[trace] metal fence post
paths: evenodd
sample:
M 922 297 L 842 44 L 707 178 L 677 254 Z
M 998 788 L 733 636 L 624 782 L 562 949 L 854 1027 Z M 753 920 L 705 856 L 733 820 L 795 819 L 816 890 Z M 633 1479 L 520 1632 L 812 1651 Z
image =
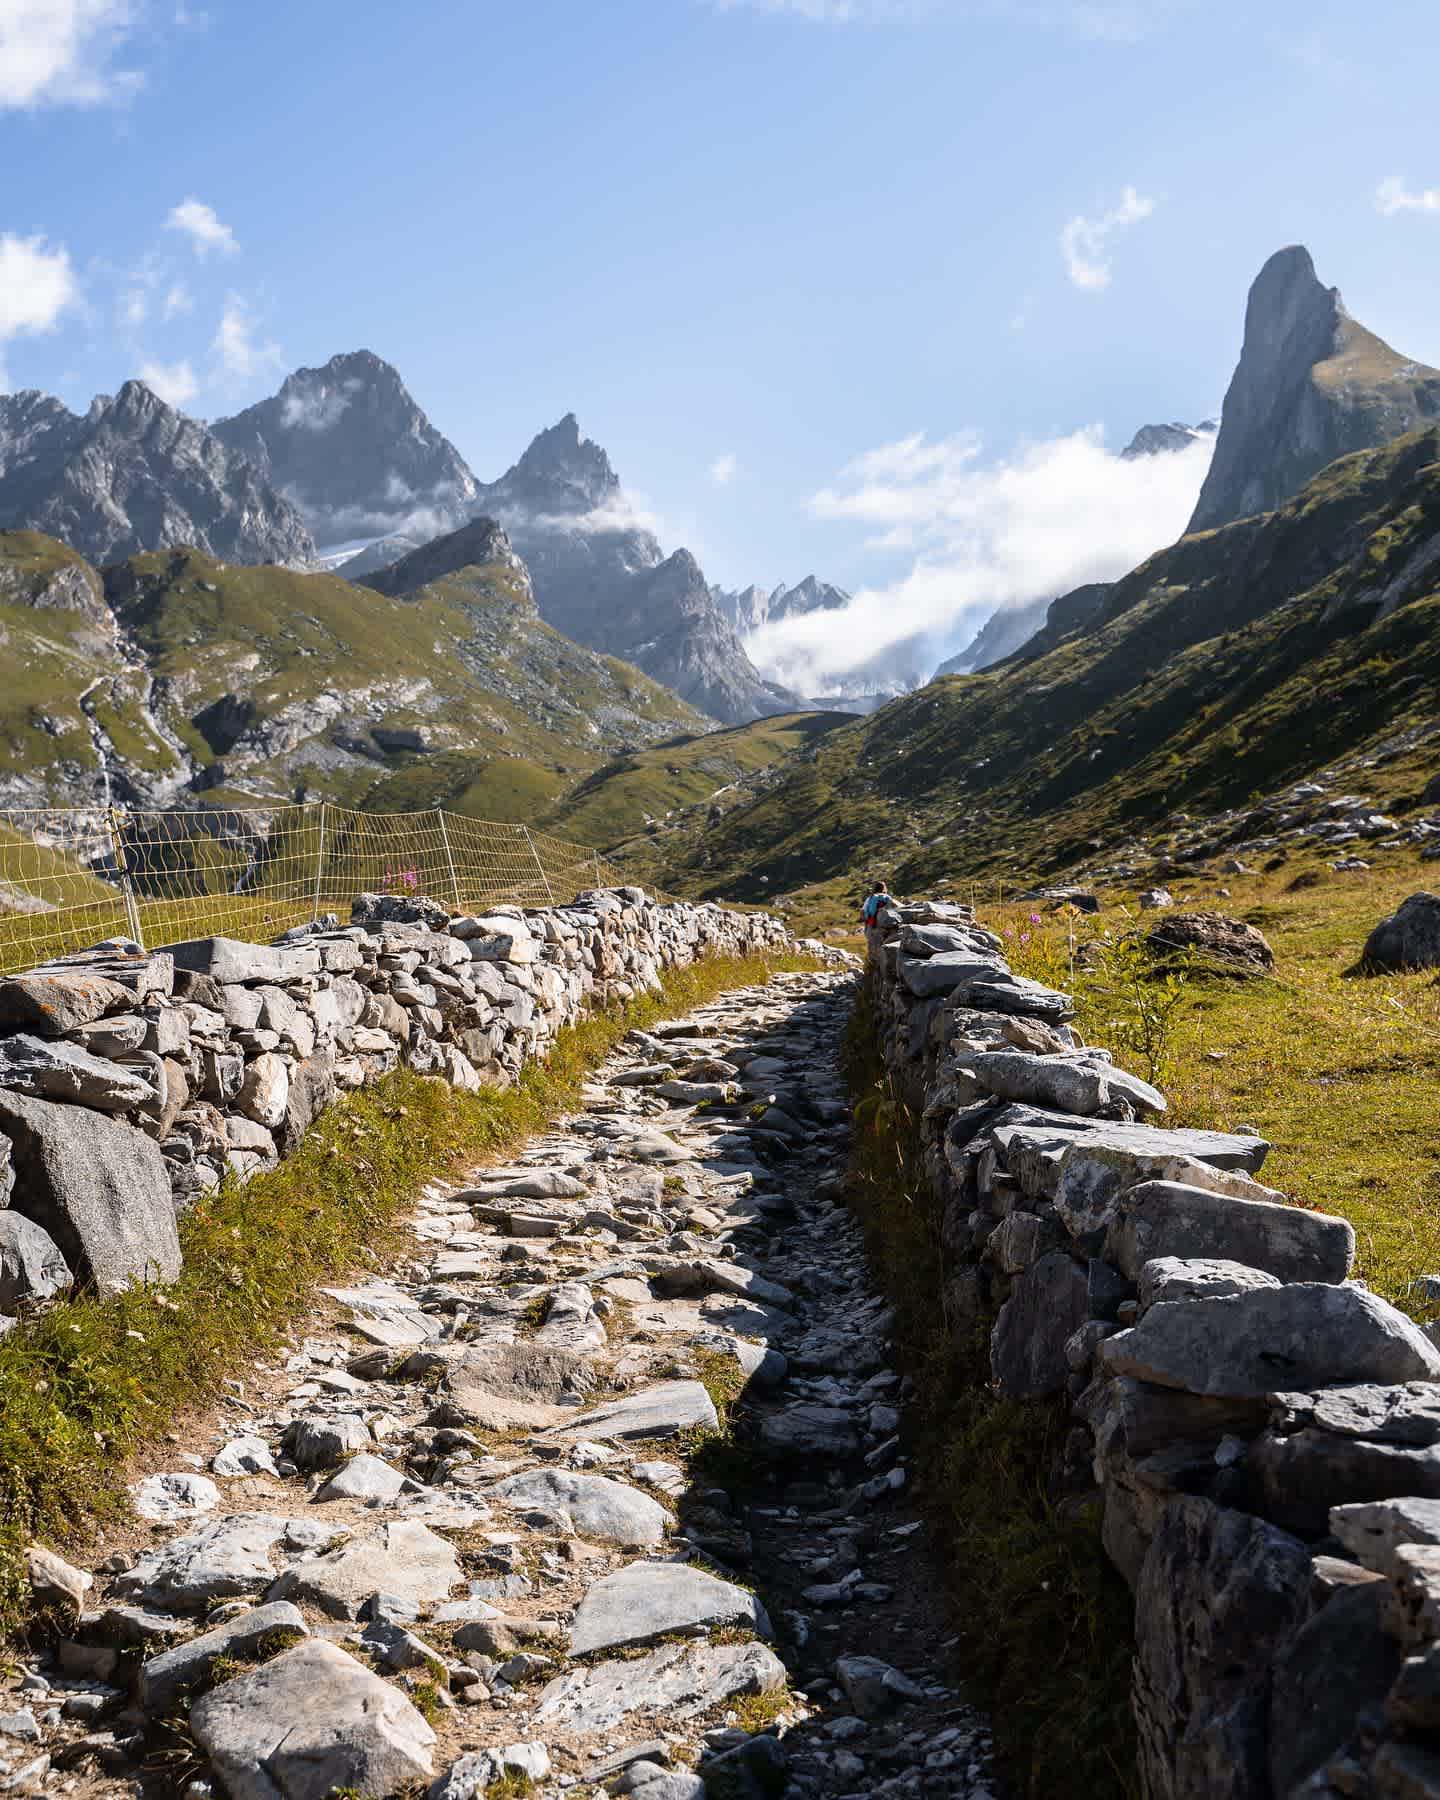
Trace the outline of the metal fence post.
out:
M 443 809 L 436 808 L 436 814 L 439 824 L 440 835 L 449 872 L 455 906 L 459 911 L 462 907 L 457 871 L 452 852 Z
M 312 902 L 312 921 L 318 921 L 320 914 L 320 900 L 326 843 L 326 803 L 322 800 L 319 804 L 319 819 L 317 857 Z
M 144 943 L 138 906 L 129 870 L 128 859 L 118 813 L 113 805 L 106 808 L 106 818 L 118 870 L 131 938 L 143 951 Z
M 599 855 L 598 850 L 594 850 L 595 883 L 597 889 L 603 887 L 603 880 Z

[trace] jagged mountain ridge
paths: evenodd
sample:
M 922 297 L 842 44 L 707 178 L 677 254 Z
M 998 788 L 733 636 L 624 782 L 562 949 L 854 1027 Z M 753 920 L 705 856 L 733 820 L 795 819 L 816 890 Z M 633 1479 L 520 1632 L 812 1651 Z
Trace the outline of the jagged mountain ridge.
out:
M 0 528 L 38 530 L 62 541 L 93 561 L 106 561 L 187 543 L 227 562 L 304 562 L 315 555 L 315 545 L 297 509 L 269 483 L 256 463 L 232 450 L 202 424 L 170 406 L 139 381 L 129 381 L 115 397 L 99 396 L 83 416 L 32 390 L 0 397 Z
M 1058 870 L 1142 830 L 1161 829 L 1177 810 L 1214 813 L 1281 786 L 1402 727 L 1433 720 L 1433 696 L 1440 681 L 1440 426 L 1332 462 L 1281 508 L 1183 539 L 1088 599 L 1091 613 L 1038 650 L 963 679 L 938 679 L 777 767 L 762 794 L 700 830 L 677 829 L 662 875 L 670 886 L 751 898 L 842 877 L 873 862 L 914 890 L 986 869 Z
M 542 615 L 578 641 L 633 662 L 702 711 L 728 724 L 796 708 L 799 698 L 763 678 L 750 661 L 732 625 L 722 614 L 693 556 L 683 548 L 666 557 L 654 533 L 637 517 L 603 448 L 582 436 L 573 412 L 539 434 L 516 463 L 498 481 L 480 486 L 476 505 L 501 521 L 530 570 Z
M 249 457 L 274 485 L 292 499 L 318 543 L 325 545 L 396 532 L 420 538 L 436 535 L 462 522 L 473 510 L 479 483 L 459 452 L 417 405 L 394 367 L 367 349 L 338 354 L 319 368 L 301 368 L 287 376 L 276 394 L 210 427 L 226 446 Z
M 1440 416 L 1440 371 L 1402 356 L 1347 313 L 1337 288 L 1322 286 L 1306 248 L 1290 245 L 1267 260 L 1248 293 L 1241 354 L 1225 398 L 1214 456 L 1188 530 L 1207 530 L 1281 505 L 1318 471 L 1342 455 L 1390 441 Z

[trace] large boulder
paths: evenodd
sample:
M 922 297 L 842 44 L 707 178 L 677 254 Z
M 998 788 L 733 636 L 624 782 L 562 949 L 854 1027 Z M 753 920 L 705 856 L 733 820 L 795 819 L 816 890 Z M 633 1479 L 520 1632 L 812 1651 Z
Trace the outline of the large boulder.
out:
M 1144 1792 L 1156 1800 L 1270 1800 L 1267 1721 L 1271 1675 L 1280 1651 L 1304 1619 L 1309 1608 L 1310 1556 L 1302 1542 L 1260 1520 L 1189 1495 L 1169 1502 L 1142 1566 L 1135 1596 L 1136 1654 L 1132 1695 L 1140 1742 L 1139 1759 Z
M 502 1479 L 490 1492 L 512 1508 L 541 1515 L 546 1522 L 580 1535 L 635 1548 L 660 1543 L 670 1525 L 670 1515 L 654 1499 L 636 1488 L 603 1476 L 547 1468 L 528 1471 Z
M 313 1639 L 214 1689 L 192 1707 L 189 1726 L 231 1800 L 324 1800 L 335 1792 L 371 1796 L 392 1795 L 431 1778 L 435 1733 L 399 1688 L 381 1679 L 333 1643 Z
M 1411 1321 L 1373 1293 L 1359 1287 L 1307 1283 L 1260 1289 L 1218 1298 L 1154 1304 L 1134 1326 L 1101 1344 L 1098 1359 L 1110 1372 L 1202 1395 L 1260 1397 L 1284 1387 L 1307 1388 L 1345 1384 L 1440 1380 L 1440 1352 Z
M 1440 966 L 1440 896 L 1422 891 L 1409 896 L 1395 912 L 1384 919 L 1374 928 L 1366 942 L 1360 959 L 1362 967 L 1371 972 L 1412 969 Z
M 1125 1100 L 1137 1112 L 1158 1114 L 1166 1110 L 1167 1102 L 1158 1090 L 1136 1076 L 1083 1054 L 1031 1054 L 1017 1050 L 979 1052 L 963 1057 L 963 1065 L 985 1090 L 1008 1100 L 1089 1117 L 1108 1109 L 1117 1100 Z
M 16 1175 L 14 1208 L 47 1230 L 74 1274 L 108 1291 L 138 1280 L 172 1281 L 180 1272 L 181 1258 L 168 1170 L 158 1147 L 146 1134 L 86 1109 L 0 1091 L 0 1132 L 10 1140 Z
M 1274 966 L 1274 953 L 1262 933 L 1252 925 L 1209 911 L 1171 911 L 1148 932 L 1143 942 L 1151 954 L 1162 960 L 1193 959 L 1203 971 L 1246 978 L 1267 974 Z

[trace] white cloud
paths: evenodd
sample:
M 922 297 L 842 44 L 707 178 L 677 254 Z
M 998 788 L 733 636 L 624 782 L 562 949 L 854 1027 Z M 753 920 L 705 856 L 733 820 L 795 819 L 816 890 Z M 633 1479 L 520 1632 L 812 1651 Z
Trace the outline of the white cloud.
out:
M 1398 213 L 1411 211 L 1428 212 L 1440 212 L 1440 189 L 1432 188 L 1413 190 L 1408 188 L 1402 178 L 1393 176 L 1382 181 L 1377 188 L 1375 196 L 1376 209 L 1384 216 L 1392 216 Z
M 161 399 L 176 408 L 185 406 L 197 394 L 199 385 L 190 362 L 184 359 L 168 365 L 153 361 L 142 363 L 138 378 Z
M 122 325 L 133 330 L 142 325 L 148 313 L 148 302 L 146 294 L 142 288 L 134 287 L 122 294 L 119 307 L 119 317 Z
M 188 236 L 197 255 L 203 258 L 213 250 L 225 255 L 235 255 L 240 248 L 232 230 L 220 220 L 212 207 L 192 197 L 174 207 L 166 220 L 166 228 L 182 231 Z
M 1180 452 L 1126 460 L 1105 448 L 1099 427 L 1028 445 L 1007 460 L 984 463 L 979 440 L 971 433 L 932 443 L 919 433 L 868 453 L 850 464 L 834 485 L 815 495 L 810 508 L 820 518 L 857 521 L 872 529 L 872 546 L 908 549 L 914 559 L 908 573 L 891 584 L 859 590 L 843 609 L 768 623 L 747 640 L 747 650 L 765 673 L 807 693 L 822 693 L 879 655 L 918 637 L 931 643 L 934 663 L 964 642 L 989 613 L 1065 593 L 1087 582 L 1116 579 L 1183 532 L 1210 459 L 1214 440 L 1208 437 Z
M 1060 235 L 1060 246 L 1069 278 L 1074 285 L 1087 291 L 1097 291 L 1109 286 L 1111 275 L 1108 254 L 1109 241 L 1116 233 L 1148 217 L 1154 211 L 1155 201 L 1138 193 L 1134 186 L 1126 186 L 1117 207 L 1093 220 L 1077 214 L 1067 222 Z
M 135 72 L 114 69 L 111 58 L 134 21 L 132 0 L 0 0 L 0 107 L 26 108 L 49 104 L 93 104 L 133 92 L 139 81 Z
M 221 369 L 227 377 L 245 379 L 279 367 L 281 362 L 280 346 L 272 342 L 257 344 L 253 336 L 253 323 L 248 309 L 239 295 L 231 294 L 227 298 L 212 346 Z
M 716 457 L 709 467 L 709 478 L 715 485 L 724 486 L 732 482 L 738 472 L 738 460 L 735 454 L 727 452 Z
M 162 320 L 167 322 L 192 310 L 194 302 L 190 292 L 182 282 L 175 282 L 170 285 L 163 299 L 161 311 Z
M 79 287 L 66 250 L 61 246 L 51 250 L 42 236 L 24 238 L 8 233 L 0 234 L 0 354 L 7 341 L 21 335 L 51 331 L 65 312 L 79 301 Z M 4 386 L 3 373 L 0 369 L 0 389 Z

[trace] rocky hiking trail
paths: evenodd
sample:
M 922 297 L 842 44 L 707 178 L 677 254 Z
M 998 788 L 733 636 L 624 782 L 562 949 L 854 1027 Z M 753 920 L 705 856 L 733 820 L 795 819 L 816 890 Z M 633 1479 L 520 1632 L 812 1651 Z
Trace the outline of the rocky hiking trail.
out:
M 59 1622 L 59 1642 L 15 1667 L 0 1700 L 0 1792 L 227 1794 L 249 1800 L 347 1795 L 630 1794 L 648 1800 L 903 1796 L 985 1800 L 997 1794 L 986 1725 L 955 1683 L 939 1576 L 908 1483 L 901 1425 L 907 1385 L 893 1366 L 887 1303 L 868 1289 L 859 1228 L 842 1206 L 850 1124 L 838 1054 L 856 977 L 828 971 L 781 975 L 628 1038 L 586 1087 L 582 1105 L 507 1163 L 417 1194 L 412 1241 L 392 1266 L 325 1294 L 280 1365 L 237 1372 L 221 1409 L 173 1443 L 134 1490 L 139 1526 L 111 1536 L 87 1571 L 38 1554 L 31 1578 Z

